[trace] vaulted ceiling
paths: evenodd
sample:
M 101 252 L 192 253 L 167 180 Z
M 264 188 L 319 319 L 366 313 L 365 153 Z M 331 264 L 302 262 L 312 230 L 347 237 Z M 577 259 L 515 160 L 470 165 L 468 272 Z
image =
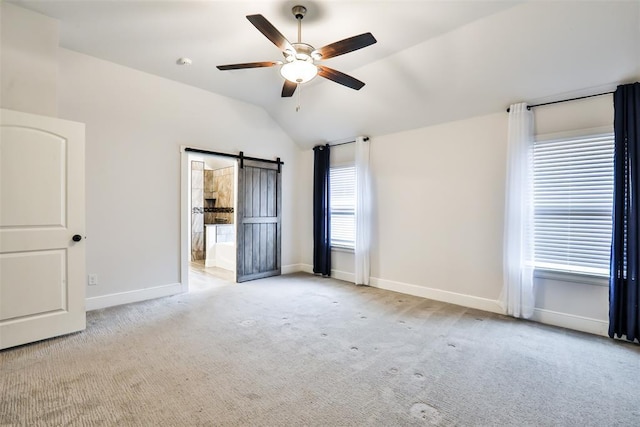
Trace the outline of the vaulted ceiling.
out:
M 11 2 L 60 20 L 60 46 L 260 106 L 302 147 L 362 134 L 375 136 L 500 111 L 513 102 L 546 100 L 612 88 L 618 83 L 640 79 L 640 1 L 428 1 L 269 1 L 109 1 L 105 0 L 45 1 L 15 0 Z M 364 32 L 372 32 L 379 42 L 364 49 L 327 60 L 323 64 L 349 74 L 367 83 L 359 92 L 318 77 L 302 87 L 300 97 L 280 98 L 283 81 L 277 67 L 220 72 L 215 65 L 246 62 L 282 60 L 282 53 L 247 20 L 245 15 L 262 14 L 291 41 L 297 40 L 297 24 L 290 8 L 300 3 L 309 9 L 302 26 L 302 41 L 318 47 Z M 189 57 L 193 62 L 189 67 L 176 64 L 178 57 Z

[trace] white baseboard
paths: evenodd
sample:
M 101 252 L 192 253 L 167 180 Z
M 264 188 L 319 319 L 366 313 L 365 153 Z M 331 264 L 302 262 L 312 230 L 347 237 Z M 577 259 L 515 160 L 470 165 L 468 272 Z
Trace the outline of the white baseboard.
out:
M 183 292 L 182 284 L 178 283 L 172 284 L 117 293 L 94 297 L 86 298 L 86 310 L 89 311 L 125 304 L 163 297 L 177 294 Z
M 227 270 L 233 271 L 237 270 L 236 269 L 235 263 L 227 261 L 223 259 L 206 259 L 205 262 L 205 267 L 215 267 Z
M 454 304 L 486 311 L 502 314 L 503 310 L 500 306 L 498 301 L 462 294 L 410 284 L 371 277 L 369 286 L 401 293 Z M 337 270 L 332 270 L 331 277 L 348 282 L 355 283 L 355 274 Z M 301 264 L 303 272 L 313 273 L 313 269 L 312 265 L 306 264 Z
M 500 314 L 505 314 L 498 301 L 411 284 L 371 277 L 370 286 L 401 293 Z M 174 295 L 184 291 L 180 283 L 166 285 L 88 298 L 86 300 L 86 307 L 87 311 Z M 608 322 L 601 320 L 536 308 L 530 320 L 550 325 L 593 334 L 608 337 Z M 288 274 L 299 272 L 313 273 L 312 265 L 301 263 L 281 266 L 281 274 Z M 332 278 L 353 283 L 355 274 L 332 269 Z
M 290 274 L 303 271 L 302 266 L 304 265 L 302 264 L 293 264 L 289 265 L 281 266 L 281 274 Z
M 411 284 L 371 277 L 370 286 L 401 293 L 454 304 L 504 315 L 504 311 L 498 300 L 489 299 L 457 293 Z M 608 322 L 601 320 L 536 308 L 530 320 L 545 324 L 602 336 L 608 336 Z M 354 274 L 340 271 L 332 270 L 332 277 L 354 283 Z M 300 264 L 301 268 L 299 271 L 313 273 L 313 267 L 308 264 Z
M 355 274 L 338 270 L 332 269 L 331 272 L 331 277 L 336 279 L 345 281 L 353 283 L 355 282 Z M 299 271 L 305 272 L 310 274 L 314 274 L 313 271 L 313 266 L 308 264 L 298 264 L 301 266 Z
M 498 301 L 469 295 L 456 293 L 428 287 L 371 277 L 370 280 L 370 286 L 378 288 L 421 297 L 429 299 L 453 304 L 495 313 L 503 314 L 503 311 Z
M 355 274 L 338 270 L 332 270 L 331 273 L 331 277 L 335 278 L 339 280 L 355 283 Z
M 500 314 L 505 314 L 499 301 L 436 289 L 415 285 L 391 281 L 371 277 L 371 286 L 411 295 L 454 304 Z M 545 324 L 602 336 L 608 336 L 608 322 L 591 318 L 536 308 L 533 315 L 529 320 Z
M 593 334 L 608 337 L 608 322 L 596 319 L 564 313 L 557 312 L 539 308 L 535 308 L 533 315 L 529 320 L 537 321 L 541 323 Z

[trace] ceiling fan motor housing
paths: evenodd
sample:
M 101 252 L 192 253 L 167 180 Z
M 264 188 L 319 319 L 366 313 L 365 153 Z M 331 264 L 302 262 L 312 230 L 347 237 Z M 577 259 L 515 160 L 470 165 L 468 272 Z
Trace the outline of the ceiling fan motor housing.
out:
M 292 47 L 296 50 L 292 53 L 287 51 L 283 52 L 286 62 L 281 68 L 280 72 L 283 77 L 288 80 L 299 84 L 304 83 L 312 79 L 317 75 L 318 71 L 317 67 L 314 64 L 314 58 L 312 54 L 315 50 L 312 46 L 305 43 L 292 43 Z
M 306 7 L 299 5 L 297 5 L 292 8 L 292 13 L 296 18 L 297 19 L 301 19 L 305 16 L 307 11 Z
M 282 53 L 289 62 L 295 59 L 302 60 L 318 59 L 311 54 L 316 50 L 313 46 L 305 43 L 291 43 L 295 50 L 295 54 L 293 55 L 286 51 Z

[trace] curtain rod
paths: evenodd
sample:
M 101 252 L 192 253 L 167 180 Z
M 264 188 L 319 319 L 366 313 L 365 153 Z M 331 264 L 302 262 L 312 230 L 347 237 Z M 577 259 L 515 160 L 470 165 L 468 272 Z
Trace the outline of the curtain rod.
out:
M 348 141 L 339 143 L 331 144 L 329 143 L 328 145 L 331 147 L 337 146 L 354 143 L 357 141 L 353 140 L 350 140 L 352 141 Z M 364 141 L 368 141 L 369 139 L 369 137 L 364 137 Z
M 543 103 L 531 105 L 526 106 L 528 111 L 532 108 L 536 107 L 549 105 L 566 102 L 571 101 L 579 100 L 593 97 L 605 95 L 612 94 L 615 92 L 613 91 L 609 91 L 607 92 L 606 92 L 595 94 L 578 97 L 567 99 L 554 101 Z M 510 112 L 510 108 L 506 108 L 506 112 Z

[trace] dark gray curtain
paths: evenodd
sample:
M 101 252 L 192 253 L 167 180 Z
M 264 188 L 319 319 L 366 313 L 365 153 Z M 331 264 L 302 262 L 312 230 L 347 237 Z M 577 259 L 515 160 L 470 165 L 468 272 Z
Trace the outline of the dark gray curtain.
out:
M 330 208 L 329 204 L 330 190 L 330 149 L 328 143 L 327 145 L 314 147 L 314 181 L 313 204 L 313 226 L 314 248 L 314 259 L 313 272 L 319 274 L 330 276 L 331 268 L 330 227 Z
M 609 337 L 626 337 L 628 341 L 640 340 L 640 317 L 639 304 L 640 300 L 639 283 L 640 206 L 639 176 L 640 170 L 640 83 L 636 83 L 618 86 L 614 94 L 614 129 L 615 133 L 614 156 L 614 184 L 613 225 L 610 273 L 610 286 Z

